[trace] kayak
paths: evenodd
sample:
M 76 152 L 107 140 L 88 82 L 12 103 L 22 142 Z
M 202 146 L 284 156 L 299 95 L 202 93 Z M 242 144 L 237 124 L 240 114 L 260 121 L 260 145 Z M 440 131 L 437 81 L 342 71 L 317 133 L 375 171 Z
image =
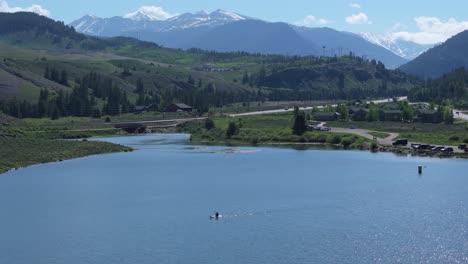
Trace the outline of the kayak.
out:
M 224 217 L 221 215 L 219 215 L 218 218 L 214 215 L 210 215 L 210 219 L 218 219 Z

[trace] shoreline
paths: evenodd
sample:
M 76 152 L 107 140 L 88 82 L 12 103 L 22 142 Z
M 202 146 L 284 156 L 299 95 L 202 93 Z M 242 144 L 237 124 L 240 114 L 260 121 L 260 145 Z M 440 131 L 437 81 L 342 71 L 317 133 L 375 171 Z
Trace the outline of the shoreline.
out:
M 215 141 L 197 140 L 193 140 L 193 134 L 179 132 L 174 134 L 182 134 L 191 135 L 186 145 L 197 145 L 206 146 L 211 145 L 215 146 L 238 147 L 280 147 L 301 150 L 307 150 L 315 147 L 318 150 L 362 151 L 367 151 L 375 153 L 392 153 L 400 156 L 423 157 L 445 159 L 461 159 L 468 160 L 468 154 L 462 153 L 453 153 L 449 154 L 437 152 L 425 151 L 419 151 L 408 148 L 400 148 L 391 146 L 377 145 L 373 150 L 372 143 L 365 143 L 357 146 L 353 146 L 346 148 L 339 144 L 324 143 L 304 142 L 259 142 L 253 145 L 251 142 L 236 140 L 219 140 Z M 136 151 L 132 147 L 126 146 L 105 141 L 88 141 L 88 139 L 97 139 L 104 138 L 104 136 L 98 136 L 85 139 L 77 140 L 74 142 L 87 142 L 94 143 L 98 142 L 113 147 L 113 149 L 98 152 L 80 153 L 64 157 L 63 156 L 40 161 L 23 163 L 20 161 L 13 166 L 1 164 L 0 169 L 0 175 L 4 174 L 11 171 L 32 166 L 60 162 L 82 158 L 101 155 Z M 168 133 L 144 133 L 146 134 L 133 135 L 134 136 L 154 135 L 161 134 L 163 135 Z M 114 135 L 109 137 L 123 137 L 132 135 Z
M 423 157 L 445 159 L 450 159 L 452 158 L 468 160 L 468 154 L 462 153 L 451 153 L 449 154 L 440 152 L 424 151 L 419 151 L 409 148 L 400 148 L 391 146 L 387 146 L 378 144 L 376 149 L 372 149 L 372 143 L 368 145 L 355 146 L 346 148 L 339 144 L 303 142 L 266 142 L 254 144 L 244 141 L 235 140 L 233 141 L 214 141 L 193 140 L 189 141 L 191 145 L 213 145 L 217 146 L 248 147 L 284 147 L 296 149 L 303 146 L 306 151 L 309 148 L 317 147 L 318 149 L 329 150 L 354 151 L 369 151 L 375 153 L 392 153 L 396 155 L 419 157 Z
M 86 140 L 67 141 L 55 139 L 39 139 L 24 137 L 9 137 L 11 138 L 0 137 L 0 142 L 3 146 L 0 150 L 0 175 L 10 171 L 35 165 L 59 162 L 97 155 L 127 152 L 135 150 L 130 147 L 103 141 L 90 141 Z

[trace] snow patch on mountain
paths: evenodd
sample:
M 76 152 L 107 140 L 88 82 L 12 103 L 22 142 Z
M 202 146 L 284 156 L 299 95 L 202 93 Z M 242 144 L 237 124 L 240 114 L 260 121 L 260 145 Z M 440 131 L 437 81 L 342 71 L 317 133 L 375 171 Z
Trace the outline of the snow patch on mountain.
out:
M 116 17 L 103 19 L 88 15 L 71 23 L 78 32 L 93 35 L 99 35 L 103 32 L 111 32 L 107 35 L 119 32 L 123 33 L 136 31 L 165 32 L 176 30 L 188 29 L 202 27 L 215 27 L 224 25 L 233 22 L 250 19 L 235 13 L 222 10 L 217 10 L 210 13 L 203 11 L 195 13 L 187 13 L 180 15 L 174 16 L 166 12 L 162 8 L 156 7 L 143 7 L 133 13 L 128 14 L 123 17 Z
M 91 31 L 92 31 L 94 24 L 100 20 L 101 19 L 97 17 L 92 15 L 86 15 L 74 24 L 73 25 L 76 31 L 84 33 L 88 33 Z
M 175 15 L 171 14 L 167 12 L 162 8 L 157 6 L 143 6 L 134 12 L 126 15 L 123 17 L 136 21 L 159 21 L 166 20 L 175 16 Z
M 409 41 L 402 40 L 394 38 L 392 34 L 384 34 L 364 33 L 360 33 L 361 37 L 372 43 L 380 46 L 392 52 L 401 57 L 406 59 L 411 60 L 417 57 L 429 49 L 433 47 L 433 45 L 424 45 Z

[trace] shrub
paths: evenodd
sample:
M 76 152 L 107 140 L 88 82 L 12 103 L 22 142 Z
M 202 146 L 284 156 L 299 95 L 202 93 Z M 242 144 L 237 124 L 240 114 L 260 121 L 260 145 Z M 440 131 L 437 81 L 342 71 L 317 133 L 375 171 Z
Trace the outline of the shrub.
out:
M 341 145 L 342 144 L 344 148 L 348 148 L 350 146 L 354 143 L 352 139 L 350 138 L 345 138 L 341 141 Z
M 271 140 L 277 142 L 281 141 L 281 138 L 277 136 L 273 136 Z
M 326 143 L 327 141 L 327 136 L 323 134 L 321 134 L 317 136 L 316 141 L 318 143 Z
M 451 141 L 460 141 L 460 137 L 455 135 L 456 136 L 452 136 L 448 139 Z
M 307 134 L 306 133 L 305 138 L 308 142 L 312 142 L 313 143 L 317 142 L 317 137 L 311 134 Z
M 342 140 L 341 136 L 337 135 L 330 135 L 329 137 L 328 135 L 326 142 L 330 144 L 339 144 Z
M 215 128 L 215 124 L 213 120 L 209 118 L 208 117 L 205 121 L 205 127 L 207 130 L 211 130 L 211 129 Z
M 250 139 L 250 143 L 254 146 L 258 145 L 259 141 L 259 138 L 256 136 L 255 136 Z
M 468 138 L 465 138 L 463 141 L 463 143 L 467 143 L 468 145 Z
M 378 144 L 376 142 L 372 142 L 371 147 L 371 151 L 376 152 L 378 148 Z
M 239 129 L 237 125 L 235 124 L 237 123 L 231 122 L 230 122 L 228 127 L 226 131 L 226 137 L 229 139 L 233 136 L 238 134 L 239 133 Z

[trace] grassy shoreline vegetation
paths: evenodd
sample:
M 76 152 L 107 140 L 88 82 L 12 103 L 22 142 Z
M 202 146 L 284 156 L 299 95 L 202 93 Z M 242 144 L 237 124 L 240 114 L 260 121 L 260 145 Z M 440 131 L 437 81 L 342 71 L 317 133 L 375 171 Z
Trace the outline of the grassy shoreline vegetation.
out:
M 215 144 L 238 145 L 251 145 L 255 146 L 262 145 L 318 145 L 331 146 L 348 149 L 361 149 L 370 148 L 372 141 L 359 136 L 345 133 L 334 133 L 306 131 L 300 135 L 294 134 L 292 129 L 294 122 L 294 116 L 290 113 L 285 114 L 280 114 L 249 116 L 238 118 L 223 117 L 210 119 L 203 121 L 193 121 L 185 124 L 180 127 L 181 131 L 192 135 L 191 141 L 195 144 Z
M 118 134 L 114 131 L 101 131 L 71 132 L 58 128 L 39 130 L 41 128 L 13 127 L 0 127 L 0 174 L 10 170 L 33 165 L 38 164 L 61 161 L 93 155 L 120 152 L 124 152 L 133 151 L 129 147 L 113 144 L 108 142 L 80 140 L 64 140 L 64 139 L 93 137 L 98 136 L 109 136 Z M 0 116 L 0 121 L 6 121 L 5 116 Z M 15 122 L 12 118 L 7 120 Z
M 93 155 L 127 151 L 131 151 L 131 148 L 106 142 L 92 141 L 70 141 L 46 139 L 41 139 L 26 137 L 14 137 L 4 136 L 0 138 L 0 144 L 2 147 L 0 151 L 0 174 L 16 168 L 29 166 L 37 164 L 61 161 Z
M 427 151 L 418 151 L 413 149 L 381 145 L 375 140 L 371 140 L 354 134 L 318 131 L 305 131 L 301 135 L 294 134 L 294 114 L 290 113 L 277 114 L 252 116 L 247 116 L 240 118 L 223 117 L 194 121 L 181 125 L 180 131 L 191 134 L 191 140 L 193 144 L 238 145 L 261 146 L 288 146 L 305 148 L 313 146 L 331 147 L 335 149 L 362 150 L 377 152 L 391 152 L 403 155 L 429 156 L 443 158 L 468 158 L 468 153 L 443 153 Z M 464 142 L 468 137 L 464 121 L 449 126 L 442 124 L 422 124 L 394 122 L 345 122 L 337 121 L 328 123 L 332 127 L 340 127 L 345 128 L 352 124 L 357 127 L 377 131 L 368 133 L 380 139 L 390 136 L 389 132 L 401 133 L 398 138 L 408 138 L 411 142 L 455 146 Z M 402 132 L 411 130 L 412 136 Z M 460 136 L 449 136 L 454 134 L 460 134 Z M 308 121 L 308 125 L 316 123 Z M 416 132 L 412 131 L 415 126 Z

